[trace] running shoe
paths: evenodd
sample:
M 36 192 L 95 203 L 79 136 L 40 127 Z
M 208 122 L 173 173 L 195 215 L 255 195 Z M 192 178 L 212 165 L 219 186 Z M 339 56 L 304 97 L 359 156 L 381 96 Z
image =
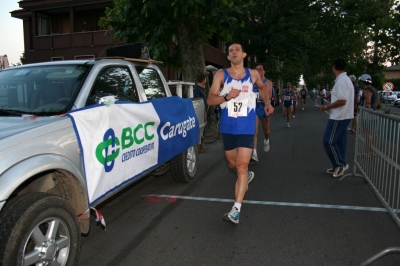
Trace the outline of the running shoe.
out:
M 329 168 L 328 170 L 327 168 L 325 172 L 332 175 L 334 171 L 334 169 L 333 168 Z
M 301 109 L 304 111 L 304 108 Z
M 293 115 L 293 118 L 295 118 L 295 115 Z
M 333 175 L 333 173 L 336 171 L 332 168 L 328 168 L 330 169 L 326 169 L 326 173 Z M 341 167 L 344 169 L 342 169 L 343 173 L 345 173 L 343 172 L 349 169 L 349 165 L 347 163 L 345 167 Z M 338 166 L 336 169 L 339 168 Z
M 335 178 L 339 178 L 337 177 L 343 176 L 344 173 L 343 168 L 344 167 L 336 167 L 333 173 L 332 172 L 332 176 Z
M 288 123 L 287 122 L 287 127 L 290 128 L 290 124 Z
M 253 153 L 251 159 L 251 161 L 258 162 L 258 158 L 257 154 Z
M 248 171 L 248 185 L 251 181 L 252 183 L 252 179 L 253 180 L 255 176 L 254 172 L 250 171 Z
M 239 224 L 239 222 L 240 212 L 234 206 L 231 211 L 228 213 L 224 214 L 223 219 L 224 221 L 235 224 Z
M 264 138 L 264 151 L 267 152 L 270 150 L 269 138 L 268 140 L 266 140 Z

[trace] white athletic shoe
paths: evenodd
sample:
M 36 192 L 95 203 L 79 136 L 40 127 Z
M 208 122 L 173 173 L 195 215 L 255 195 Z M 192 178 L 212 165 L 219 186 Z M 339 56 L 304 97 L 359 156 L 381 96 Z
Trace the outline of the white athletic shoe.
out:
M 252 154 L 251 161 L 253 161 L 258 162 L 258 158 L 257 154 L 253 152 Z
M 264 151 L 267 152 L 270 150 L 269 138 L 268 140 L 266 140 L 264 138 Z
M 304 110 L 304 108 L 301 109 Z
M 295 115 L 293 115 L 293 118 L 295 118 Z
M 287 122 L 287 127 L 290 128 L 290 124 L 288 123 Z

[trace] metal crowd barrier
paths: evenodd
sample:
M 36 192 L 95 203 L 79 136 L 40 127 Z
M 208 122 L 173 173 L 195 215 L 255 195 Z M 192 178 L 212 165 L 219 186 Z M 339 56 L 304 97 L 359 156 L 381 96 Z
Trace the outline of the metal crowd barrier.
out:
M 357 176 L 361 177 L 369 184 L 377 198 L 387 210 L 396 225 L 400 228 L 400 155 L 400 117 L 381 113 L 371 109 L 359 108 L 357 120 L 355 152 L 353 173 L 343 176 L 340 180 L 348 176 Z M 391 253 L 400 253 L 400 247 L 390 247 L 381 251 L 365 261 L 360 265 L 364 266 L 369 265 L 374 262 Z

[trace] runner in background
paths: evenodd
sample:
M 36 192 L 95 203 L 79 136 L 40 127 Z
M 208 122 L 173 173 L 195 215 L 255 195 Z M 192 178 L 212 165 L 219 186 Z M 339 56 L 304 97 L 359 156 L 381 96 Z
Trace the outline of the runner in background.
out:
M 270 130 L 270 126 L 271 116 L 266 115 L 265 110 L 265 104 L 259 94 L 258 87 L 254 84 L 253 89 L 256 95 L 256 122 L 255 127 L 254 142 L 253 151 L 251 159 L 253 161 L 258 162 L 257 147 L 257 140 L 259 125 L 261 119 L 264 135 L 264 152 L 268 152 L 270 148 L 269 142 Z M 272 82 L 265 77 L 265 66 L 261 64 L 256 66 L 256 69 L 259 73 L 263 83 L 267 86 L 267 91 L 269 98 L 272 102 Z M 271 101 L 271 105 L 275 106 L 274 105 Z
M 295 118 L 296 111 L 297 107 L 297 103 L 300 96 L 296 86 L 292 86 L 293 95 L 292 96 L 292 104 L 293 114 L 293 118 Z
M 301 103 L 302 109 L 303 110 L 304 110 L 304 106 L 306 102 L 306 98 L 308 94 L 308 92 L 305 86 L 306 85 L 302 85 L 302 89 L 300 91 L 301 99 L 302 105 Z
M 311 92 L 311 98 L 313 102 L 317 100 L 316 99 L 317 92 L 315 88 L 313 88 Z
M 286 117 L 287 125 L 288 128 L 290 128 L 290 117 L 292 109 L 292 94 L 293 96 L 292 86 L 290 82 L 288 82 L 286 87 L 283 92 L 283 116 Z

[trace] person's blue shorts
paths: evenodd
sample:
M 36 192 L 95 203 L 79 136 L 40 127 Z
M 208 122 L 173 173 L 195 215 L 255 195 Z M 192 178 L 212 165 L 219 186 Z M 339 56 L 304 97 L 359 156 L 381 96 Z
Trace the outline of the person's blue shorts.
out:
M 256 114 L 260 119 L 267 118 L 270 116 L 266 115 L 265 111 L 264 107 L 265 109 L 265 103 L 263 102 L 256 102 Z
M 253 149 L 254 143 L 254 135 L 250 135 L 246 134 L 245 135 L 241 135 L 222 133 L 222 137 L 224 149 L 226 151 L 232 150 L 239 147 L 243 147 Z
M 292 101 L 284 101 L 284 107 L 287 108 L 291 106 L 292 105 Z
M 297 105 L 297 100 L 294 100 L 292 101 L 293 105 Z

